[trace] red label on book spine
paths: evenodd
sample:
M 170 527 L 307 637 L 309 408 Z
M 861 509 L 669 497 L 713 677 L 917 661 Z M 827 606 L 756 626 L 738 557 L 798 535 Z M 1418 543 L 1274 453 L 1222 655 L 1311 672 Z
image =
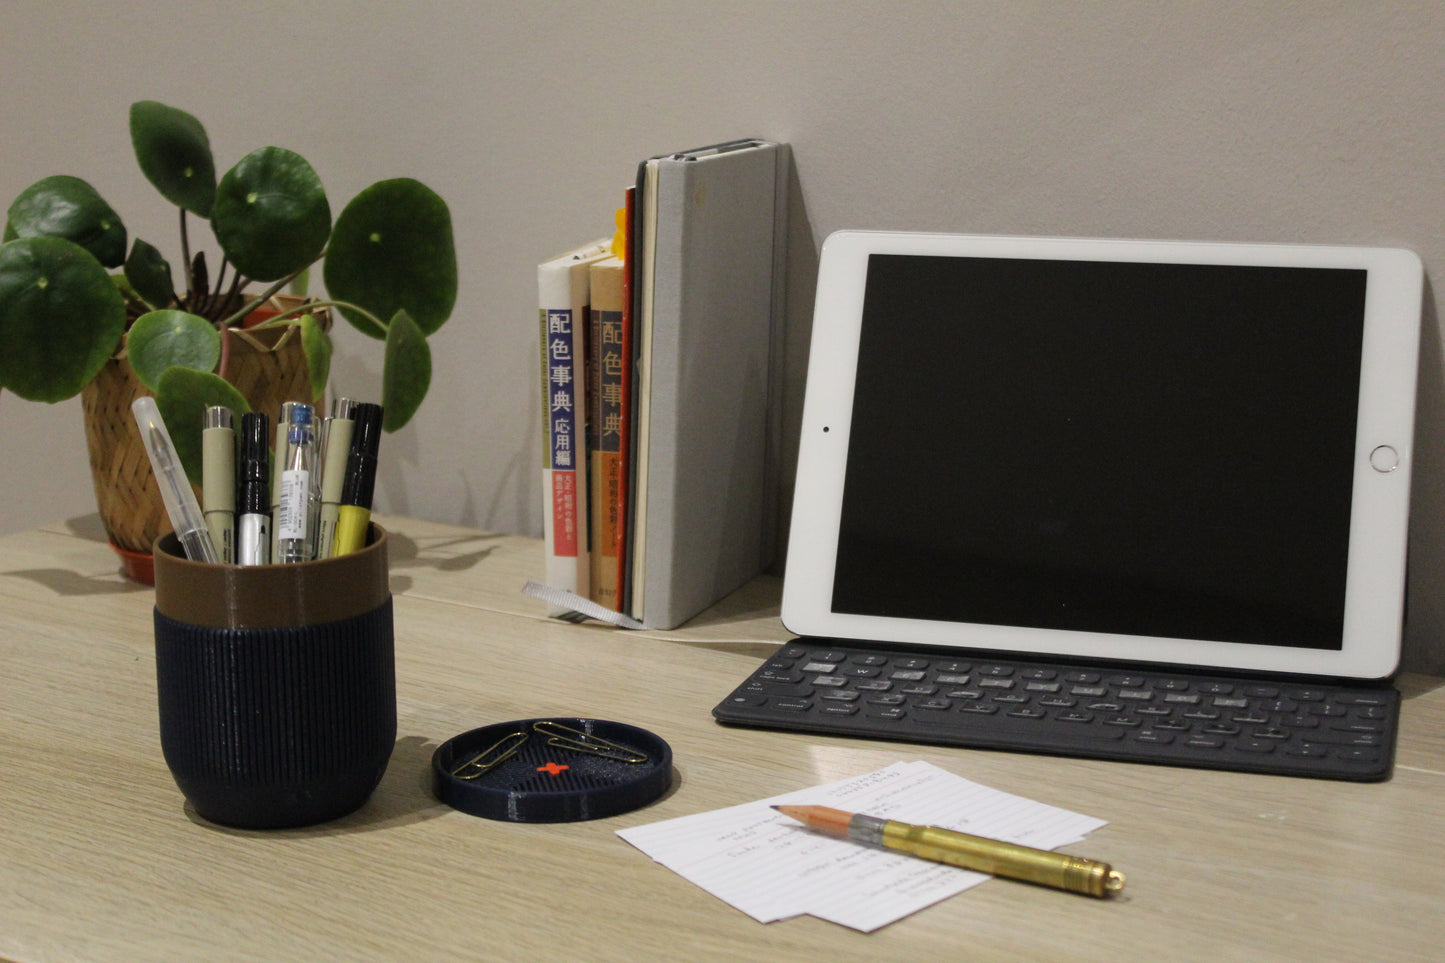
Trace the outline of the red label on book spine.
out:
M 578 533 L 576 477 L 573 471 L 554 471 L 552 475 L 552 496 L 554 521 L 553 536 L 553 555 L 575 558 L 578 553 Z

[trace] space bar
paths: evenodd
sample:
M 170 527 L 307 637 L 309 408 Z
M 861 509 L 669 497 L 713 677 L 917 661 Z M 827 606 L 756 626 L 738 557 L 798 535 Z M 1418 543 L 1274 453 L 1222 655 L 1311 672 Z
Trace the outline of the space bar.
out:
M 956 738 L 973 740 L 1002 739 L 1014 745 L 1053 746 L 1075 746 L 1094 743 L 1105 743 L 1124 739 L 1126 728 L 1092 723 L 1070 722 L 959 712 L 914 711 L 909 718 L 920 727 L 943 734 L 954 734 Z

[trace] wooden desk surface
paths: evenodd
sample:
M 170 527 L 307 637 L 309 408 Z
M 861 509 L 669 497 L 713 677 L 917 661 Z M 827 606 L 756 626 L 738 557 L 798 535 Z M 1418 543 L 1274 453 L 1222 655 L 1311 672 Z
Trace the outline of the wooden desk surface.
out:
M 1436 902 L 1445 885 L 1445 680 L 1409 676 L 1395 775 L 1387 783 L 1361 785 L 727 729 L 712 722 L 709 711 L 781 640 L 777 580 L 761 578 L 681 631 L 632 633 L 546 620 L 520 587 L 541 571 L 539 542 L 398 519 L 380 519 L 393 533 L 399 732 L 389 769 L 369 804 L 348 818 L 310 829 L 253 833 L 215 827 L 190 813 L 162 760 L 157 729 L 150 590 L 123 580 L 93 517 L 0 539 L 0 958 L 13 960 L 342 959 L 975 959 L 1433 959 L 1445 952 L 1445 924 Z M 1110 820 L 1072 851 L 1109 861 L 1129 875 L 1126 897 L 1104 902 L 996 879 L 867 936 L 808 917 L 761 926 L 616 838 L 616 829 L 750 801 L 918 757 L 980 783 Z M 459 732 L 493 722 L 555 714 L 613 719 L 649 728 L 672 744 L 677 770 L 676 788 L 648 809 L 596 822 L 544 825 L 501 824 L 454 812 L 430 796 L 427 764 L 436 745 Z

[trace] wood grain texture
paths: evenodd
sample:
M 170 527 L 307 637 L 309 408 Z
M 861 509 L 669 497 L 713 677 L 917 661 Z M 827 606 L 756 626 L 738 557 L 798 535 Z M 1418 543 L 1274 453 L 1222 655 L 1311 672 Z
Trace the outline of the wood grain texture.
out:
M 780 638 L 775 580 L 762 579 L 676 633 L 627 632 L 547 620 L 520 586 L 542 568 L 539 542 L 393 518 L 379 519 L 392 532 L 399 728 L 390 768 L 372 799 L 351 817 L 308 829 L 250 833 L 211 826 L 189 811 L 161 758 L 157 726 L 150 592 L 121 579 L 114 554 L 89 531 L 60 525 L 0 538 L 0 958 L 11 960 L 340 959 L 802 960 L 835 957 L 894 959 L 1429 959 L 1445 951 L 1445 926 L 1434 906 L 1445 872 L 1434 853 L 1445 839 L 1445 699 L 1439 679 L 1409 675 L 1396 774 L 1384 784 L 1360 785 L 730 729 L 712 723 L 710 711 Z M 650 860 L 614 836 L 617 829 L 757 799 L 917 758 L 993 787 L 1110 820 L 1071 852 L 1109 861 L 1129 876 L 1124 898 L 1101 902 L 997 879 L 867 936 L 810 917 L 762 926 Z M 461 731 L 496 722 L 553 714 L 592 716 L 645 727 L 670 742 L 677 770 L 672 791 L 647 809 L 597 822 L 529 826 L 492 822 L 454 812 L 431 797 L 428 765 L 436 746 Z

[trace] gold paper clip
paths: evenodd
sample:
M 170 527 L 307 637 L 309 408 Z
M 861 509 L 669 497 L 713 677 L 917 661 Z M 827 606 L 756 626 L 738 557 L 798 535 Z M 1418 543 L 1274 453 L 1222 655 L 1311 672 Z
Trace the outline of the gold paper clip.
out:
M 465 780 L 475 779 L 489 771 L 507 759 L 516 754 L 529 737 L 525 731 L 516 731 L 505 736 L 490 747 L 471 756 L 454 767 L 451 771 L 452 775 Z
M 598 736 L 577 730 L 552 721 L 545 720 L 533 723 L 533 731 L 547 737 L 547 745 L 599 756 L 631 764 L 646 763 L 650 757 L 633 748 L 610 741 Z

